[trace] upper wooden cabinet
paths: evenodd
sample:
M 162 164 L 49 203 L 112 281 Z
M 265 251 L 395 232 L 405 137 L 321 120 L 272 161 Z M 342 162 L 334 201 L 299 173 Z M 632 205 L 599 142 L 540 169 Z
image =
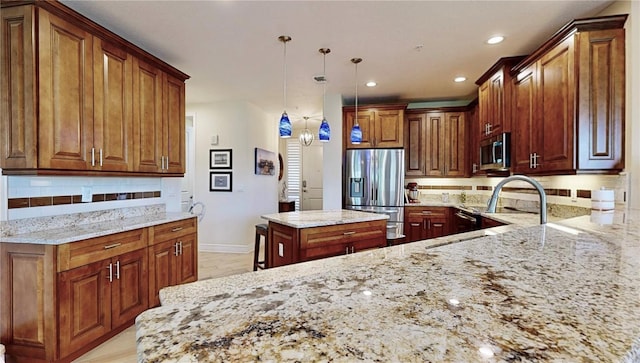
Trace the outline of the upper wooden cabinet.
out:
M 1 91 L 4 96 L 0 105 L 0 131 L 3 145 L 0 149 L 0 166 L 5 174 L 30 172 L 64 174 L 68 172 L 89 174 L 97 171 L 184 174 L 184 131 L 177 130 L 181 125 L 184 129 L 184 81 L 189 77 L 177 70 L 57 2 L 34 1 L 36 2 L 2 2 L 0 71 L 2 76 Z M 149 64 L 158 74 L 158 83 L 152 97 L 140 98 L 135 89 L 139 63 Z M 149 168 L 143 163 L 138 163 L 137 147 L 155 147 L 141 142 L 153 139 L 159 146 L 156 168 Z M 161 121 L 157 128 L 147 129 L 147 124 L 157 119 Z M 158 134 L 147 137 L 146 132 Z
M 386 105 L 382 106 L 363 106 L 358 108 L 358 115 L 357 120 L 362 132 L 362 143 L 353 145 L 350 141 L 351 130 L 355 123 L 355 107 L 343 107 L 343 122 L 344 128 L 343 137 L 345 149 L 362 148 L 402 148 L 404 145 L 404 133 L 403 129 L 405 105 Z
M 518 57 L 506 57 L 499 60 L 475 82 L 479 86 L 478 93 L 478 119 L 480 135 L 481 139 L 505 132 L 511 132 L 511 104 L 512 86 L 511 77 L 509 72 L 512 66 L 523 59 L 525 57 L 520 56 Z
M 623 26 L 627 16 L 619 15 L 574 21 L 563 28 L 542 47 L 513 68 L 514 76 L 514 132 L 512 136 L 514 171 L 518 173 L 537 174 L 557 174 L 581 172 L 616 172 L 624 169 L 624 89 L 625 69 L 624 50 L 625 38 Z
M 455 177 L 468 177 L 469 171 L 467 167 L 468 149 L 466 143 L 468 132 L 468 126 L 465 119 L 466 111 L 449 111 L 445 112 L 421 110 L 413 110 L 407 113 L 406 123 L 405 168 L 405 175 L 410 176 Z

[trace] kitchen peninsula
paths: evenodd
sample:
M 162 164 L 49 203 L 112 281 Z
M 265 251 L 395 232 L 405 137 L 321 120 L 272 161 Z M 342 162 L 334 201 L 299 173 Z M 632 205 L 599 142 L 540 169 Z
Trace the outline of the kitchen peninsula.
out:
M 348 255 L 163 289 L 160 294 L 163 306 L 146 311 L 136 319 L 139 362 L 174 361 L 403 361 L 584 361 L 637 362 L 640 356 L 640 211 L 615 212 L 612 225 L 600 225 L 587 215 L 544 225 L 516 224 Z M 505 221 L 512 217 L 500 216 Z
M 318 210 L 316 211 L 301 211 L 263 215 L 262 218 L 269 221 L 269 241 L 267 261 L 267 267 L 276 267 L 304 261 L 353 253 L 363 250 L 382 247 L 386 247 L 386 221 L 389 217 L 385 214 L 379 214 L 348 210 L 332 210 L 326 211 Z

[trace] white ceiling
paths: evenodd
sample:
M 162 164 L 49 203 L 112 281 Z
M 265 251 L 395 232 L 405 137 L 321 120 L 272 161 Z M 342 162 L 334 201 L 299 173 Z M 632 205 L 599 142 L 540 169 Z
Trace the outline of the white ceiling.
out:
M 313 76 L 322 74 L 323 58 L 318 49 L 324 47 L 332 49 L 326 58 L 327 93 L 343 94 L 346 104 L 352 103 L 355 91 L 355 67 L 349 60 L 354 57 L 364 58 L 358 67 L 359 85 L 374 79 L 379 85 L 374 88 L 359 86 L 359 102 L 425 101 L 473 99 L 477 91 L 475 81 L 501 57 L 527 54 L 536 48 L 566 23 L 576 18 L 593 16 L 613 2 L 602 0 L 574 1 L 318 1 L 132 1 L 61 0 L 65 4 L 191 76 L 187 83 L 187 103 L 248 100 L 275 117 L 283 110 L 283 44 L 276 39 L 282 34 L 293 37 L 287 45 L 287 112 L 297 120 L 306 115 L 316 117 L 322 111 L 322 86 L 313 81 Z M 505 41 L 498 45 L 485 45 L 486 39 L 495 34 L 505 35 Z M 467 76 L 465 83 L 453 83 L 455 76 Z

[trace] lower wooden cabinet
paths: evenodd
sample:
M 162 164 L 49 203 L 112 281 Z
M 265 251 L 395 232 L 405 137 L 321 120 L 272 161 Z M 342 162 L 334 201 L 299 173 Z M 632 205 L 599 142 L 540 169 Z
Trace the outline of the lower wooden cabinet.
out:
M 146 310 L 148 306 L 147 259 L 146 249 L 140 249 L 114 258 L 100 261 L 59 273 L 58 278 L 58 287 L 60 356 L 64 357 L 82 349 L 97 339 L 107 334 L 113 329 L 132 322 L 138 314 Z
M 136 316 L 153 304 L 161 287 L 197 280 L 197 223 L 195 218 L 184 220 L 61 245 L 50 245 L 19 243 L 0 243 L 0 336 L 0 340 L 6 347 L 9 362 L 68 362 L 78 357 L 131 325 Z
M 298 229 L 272 222 L 269 223 L 269 267 L 275 267 L 300 262 L 353 253 L 368 249 L 386 247 L 386 220 L 373 221 L 326 226 L 305 228 Z
M 407 242 L 411 242 L 444 236 L 450 234 L 449 207 L 405 207 L 405 235 L 407 235 Z

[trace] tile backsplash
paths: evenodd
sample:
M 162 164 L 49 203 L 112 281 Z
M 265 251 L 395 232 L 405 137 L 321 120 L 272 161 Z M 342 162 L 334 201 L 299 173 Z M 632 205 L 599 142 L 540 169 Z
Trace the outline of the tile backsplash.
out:
M 175 198 L 175 182 L 163 183 L 163 179 L 173 179 L 171 178 L 136 177 L 89 177 L 55 176 L 3 176 L 0 185 L 0 192 L 4 205 L 0 206 L 3 211 L 0 220 L 16 220 L 20 219 L 63 215 L 77 213 L 111 210 L 116 208 L 142 207 L 166 203 L 167 196 Z M 169 184 L 171 191 L 167 193 L 165 184 Z

